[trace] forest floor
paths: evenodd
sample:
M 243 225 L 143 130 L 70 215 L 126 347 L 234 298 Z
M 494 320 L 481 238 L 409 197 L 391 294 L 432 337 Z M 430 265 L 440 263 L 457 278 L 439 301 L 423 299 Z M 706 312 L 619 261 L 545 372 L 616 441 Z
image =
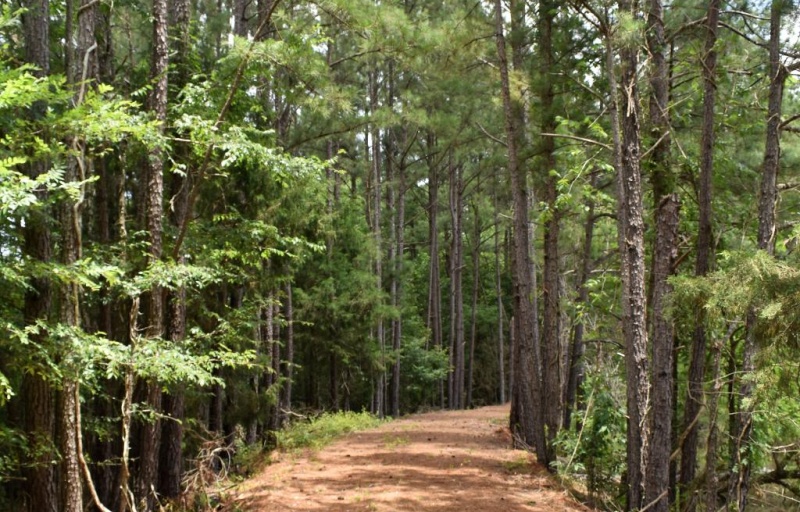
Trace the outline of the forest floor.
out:
M 527 452 L 511 449 L 511 438 L 507 428 L 508 406 L 494 406 L 470 410 L 423 413 L 386 423 L 375 429 L 351 434 L 318 451 L 279 454 L 273 463 L 260 474 L 241 485 L 234 500 L 235 509 L 254 512 L 289 511 L 367 511 L 506 512 L 528 511 L 543 512 L 585 512 L 589 510 L 572 499 Z

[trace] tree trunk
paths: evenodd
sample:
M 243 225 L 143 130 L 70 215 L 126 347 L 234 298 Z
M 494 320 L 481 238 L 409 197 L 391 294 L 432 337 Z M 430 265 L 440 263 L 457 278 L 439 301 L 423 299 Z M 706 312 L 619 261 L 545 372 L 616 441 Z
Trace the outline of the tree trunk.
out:
M 376 124 L 372 123 L 369 134 L 371 143 L 371 161 L 372 197 L 367 201 L 372 203 L 371 222 L 372 231 L 375 244 L 374 270 L 377 290 L 382 291 L 383 284 L 381 208 L 382 183 L 381 170 L 380 131 Z M 379 417 L 383 418 L 385 413 L 385 362 L 385 337 L 382 313 L 379 313 L 376 326 L 376 340 L 380 357 L 380 370 L 375 378 L 374 389 L 373 410 Z M 369 92 L 370 112 L 375 113 L 378 108 L 378 73 L 375 69 L 370 74 Z
M 759 199 L 758 248 L 773 256 L 775 247 L 776 211 L 778 190 L 777 181 L 780 163 L 780 131 L 784 85 L 789 74 L 781 61 L 781 47 L 780 43 L 783 0 L 773 0 L 771 5 L 769 50 L 770 68 L 770 81 L 765 150 Z M 755 370 L 755 361 L 757 354 L 757 343 L 755 329 L 757 319 L 755 310 L 751 308 L 746 317 L 746 333 L 742 356 L 739 395 L 739 409 L 732 419 L 735 423 L 736 435 L 732 438 L 736 441 L 731 464 L 731 475 L 728 488 L 728 497 L 740 512 L 744 512 L 746 506 L 752 462 L 750 460 L 753 413 L 753 404 L 749 403 L 754 391 L 754 383 L 751 377 Z
M 153 0 L 153 52 L 151 66 L 151 75 L 155 85 L 149 99 L 149 107 L 160 124 L 159 130 L 164 131 L 167 111 L 168 27 L 168 13 L 166 0 Z M 163 180 L 163 155 L 161 149 L 153 149 L 150 154 L 148 160 L 146 224 L 149 245 L 148 264 L 153 265 L 161 259 L 162 252 Z M 143 423 L 140 430 L 139 452 L 140 462 L 136 490 L 143 509 L 149 510 L 155 507 L 155 497 L 151 489 L 158 488 L 158 469 L 161 431 L 160 420 Z M 149 294 L 147 317 L 148 321 L 147 336 L 152 339 L 162 337 L 164 333 L 164 301 L 162 287 L 153 286 Z M 161 386 L 156 382 L 146 382 L 146 406 L 156 413 L 161 413 Z
M 429 155 L 427 159 L 428 169 L 429 253 L 429 279 L 428 296 L 427 327 L 430 331 L 432 345 L 437 348 L 442 346 L 441 293 L 439 255 L 438 206 L 438 195 L 439 185 L 437 167 L 432 156 L 436 145 L 434 134 L 428 133 L 427 138 L 427 147 Z M 440 378 L 438 382 L 438 401 L 440 407 L 444 408 L 444 389 L 443 382 Z
M 285 354 L 283 364 L 284 367 L 283 376 L 285 383 L 282 390 L 281 407 L 280 417 L 282 426 L 287 418 L 287 413 L 291 410 L 294 361 L 294 332 L 293 325 L 294 315 L 292 288 L 292 282 L 288 281 L 285 287 L 284 315 L 286 324 L 284 329 L 285 343 Z
M 620 120 L 621 134 L 619 153 L 621 165 L 618 169 L 619 246 L 622 271 L 622 323 L 625 348 L 628 426 L 627 433 L 627 510 L 636 510 L 643 506 L 643 496 L 647 465 L 646 451 L 649 445 L 649 430 L 645 423 L 648 406 L 648 381 L 645 274 L 644 228 L 640 158 L 640 136 L 637 73 L 639 63 L 637 47 L 631 43 L 620 48 L 621 79 L 620 90 L 613 92 L 621 98 Z M 629 0 L 620 0 L 619 5 L 620 12 L 629 12 L 635 19 L 639 17 Z
M 680 203 L 675 193 L 662 197 L 657 214 L 657 235 L 653 263 L 654 284 L 652 309 L 653 313 L 652 370 L 651 398 L 652 406 L 649 421 L 651 447 L 648 451 L 649 462 L 647 469 L 645 487 L 645 503 L 655 512 L 669 512 L 669 481 L 670 457 L 672 449 L 673 380 L 674 330 L 671 320 L 666 315 L 666 302 L 672 290 L 668 280 L 677 256 L 677 241 Z
M 82 455 L 79 451 L 81 430 L 79 409 L 79 382 L 75 376 L 80 370 L 76 368 L 67 368 L 63 380 L 59 397 L 58 428 L 60 440 L 61 465 L 59 469 L 61 485 L 61 511 L 66 512 L 81 512 L 83 508 L 83 492 L 80 463 Z M 85 81 L 97 79 L 97 47 L 95 39 L 96 7 L 90 0 L 81 0 L 77 18 L 77 45 L 69 75 L 71 84 L 75 87 L 75 104 L 80 105 L 83 101 L 87 85 Z M 68 267 L 81 259 L 82 247 L 82 228 L 81 223 L 84 192 L 82 188 L 79 197 L 64 201 L 60 209 L 60 219 L 63 229 L 61 244 L 61 263 Z M 80 330 L 81 319 L 80 308 L 80 290 L 77 282 L 68 282 L 62 286 L 60 319 L 62 324 Z M 77 154 L 68 160 L 64 177 L 65 182 L 81 182 L 88 177 L 90 163 L 85 155 L 84 142 L 74 138 L 68 142 Z
M 449 199 L 452 233 L 450 263 L 450 303 L 451 307 L 450 352 L 451 371 L 450 376 L 448 404 L 449 409 L 463 409 L 464 363 L 464 339 L 462 279 L 463 257 L 462 216 L 463 206 L 462 201 L 463 185 L 461 176 L 462 170 L 460 164 L 454 164 L 450 156 L 450 190 Z
M 548 453 L 544 425 L 539 415 L 542 408 L 541 386 L 538 373 L 541 363 L 535 347 L 532 298 L 534 292 L 531 281 L 530 241 L 528 235 L 528 192 L 525 174 L 519 163 L 517 146 L 520 138 L 511 97 L 508 63 L 503 27 L 502 1 L 495 0 L 495 32 L 500 74 L 505 129 L 507 141 L 508 169 L 511 182 L 514 210 L 514 245 L 512 263 L 512 274 L 515 329 L 515 346 L 514 371 L 515 375 L 511 409 L 510 426 L 512 433 L 528 446 L 533 446 L 540 463 L 549 466 Z
M 712 361 L 711 372 L 713 385 L 712 390 L 707 399 L 708 403 L 709 427 L 706 455 L 706 512 L 716 512 L 718 508 L 717 496 L 719 488 L 719 476 L 717 472 L 717 459 L 719 448 L 719 439 L 717 423 L 720 395 L 723 383 L 720 372 L 721 357 L 723 340 L 717 340 L 712 346 Z M 735 324 L 731 323 L 728 330 L 727 337 L 733 337 L 735 330 Z
M 185 407 L 184 388 L 178 385 L 163 397 L 163 413 L 171 419 L 162 424 L 159 470 L 159 485 L 158 490 L 165 498 L 176 498 L 180 495 L 183 466 L 182 454 L 183 426 Z M 190 8 L 188 0 L 173 0 L 170 5 L 170 23 L 175 49 L 173 90 L 180 91 L 188 82 L 190 75 L 189 51 L 190 47 Z M 186 328 L 186 293 L 183 287 L 167 295 L 166 305 L 168 311 L 167 338 L 175 344 L 183 344 Z M 189 178 L 178 173 L 172 173 L 170 192 L 172 207 L 169 218 L 173 227 L 178 231 L 186 220 L 188 214 L 189 192 Z M 190 157 L 190 150 L 187 146 L 176 142 L 175 151 L 177 156 L 187 163 Z M 185 257 L 181 254 L 177 259 L 177 264 L 185 264 Z
M 578 309 L 578 317 L 574 327 L 572 345 L 570 352 L 569 369 L 564 411 L 564 428 L 570 428 L 572 410 L 580 410 L 582 406 L 579 397 L 584 378 L 584 363 L 583 359 L 585 354 L 583 309 Z M 589 299 L 589 291 L 586 285 L 592 270 L 592 246 L 596 219 L 595 212 L 595 201 L 589 197 L 586 202 L 586 221 L 584 227 L 584 238 L 581 259 L 581 268 L 577 283 L 578 297 L 578 303 L 581 308 L 588 308 L 590 304 Z M 597 172 L 593 172 L 590 179 L 593 190 L 597 187 Z
M 651 61 L 650 74 L 649 123 L 652 136 L 656 141 L 650 159 L 655 209 L 656 240 L 653 254 L 652 283 L 652 371 L 650 384 L 652 407 L 646 428 L 651 432 L 650 447 L 645 446 L 643 455 L 647 457 L 647 471 L 645 475 L 645 504 L 657 512 L 667 512 L 670 504 L 670 458 L 673 438 L 672 434 L 674 344 L 674 330 L 671 322 L 666 316 L 666 301 L 672 287 L 667 282 L 677 255 L 677 237 L 680 204 L 676 195 L 672 194 L 674 187 L 669 165 L 670 160 L 669 84 L 662 0 L 650 0 L 647 18 L 647 45 Z
M 233 31 L 234 35 L 242 38 L 247 37 L 248 29 L 247 8 L 252 0 L 234 0 L 233 11 L 234 22 Z
M 712 186 L 715 127 L 716 74 L 717 58 L 715 48 L 717 38 L 719 19 L 720 0 L 710 0 L 706 20 L 706 36 L 703 57 L 701 61 L 704 86 L 703 107 L 703 123 L 701 139 L 700 175 L 698 197 L 699 213 L 696 252 L 695 276 L 705 276 L 711 267 L 712 242 Z M 699 431 L 696 419 L 702 407 L 703 385 L 705 374 L 706 343 L 705 308 L 697 307 L 693 334 L 690 364 L 688 373 L 688 388 L 684 408 L 683 430 L 686 432 L 681 450 L 680 475 L 679 484 L 685 497 L 695 477 Z M 709 424 L 709 428 L 714 429 L 713 425 Z
M 472 203 L 472 212 L 474 225 L 471 257 L 473 269 L 472 278 L 471 324 L 471 328 L 468 367 L 466 378 L 467 382 L 466 387 L 466 408 L 472 408 L 473 390 L 473 381 L 475 350 L 477 338 L 477 315 L 479 291 L 480 265 L 481 226 L 480 219 L 479 201 L 477 200 Z M 479 181 L 476 190 L 476 195 L 479 195 L 480 189 L 480 183 Z
M 56 512 L 58 508 L 58 495 L 54 469 L 50 462 L 55 456 L 51 447 L 51 441 L 55 435 L 55 418 L 54 395 L 49 383 L 38 374 L 25 372 L 21 387 L 21 403 L 23 410 L 23 425 L 31 450 L 37 456 L 28 460 L 24 486 L 28 499 L 27 510 L 31 512 Z M 42 77 L 49 75 L 49 0 L 32 0 L 25 3 L 28 10 L 22 16 L 26 62 L 37 67 L 36 75 Z M 36 261 L 46 263 L 51 260 L 51 243 L 46 210 L 34 208 L 27 217 L 23 233 L 23 254 Z M 25 325 L 31 325 L 40 320 L 46 320 L 51 308 L 51 284 L 49 279 L 40 277 L 31 280 L 29 289 L 25 292 L 23 313 Z M 34 179 L 46 172 L 48 163 L 39 159 L 31 162 L 27 170 L 29 178 Z M 45 116 L 47 105 L 38 102 L 31 108 L 29 115 L 33 120 Z M 37 200 L 44 201 L 47 197 L 41 192 L 37 194 Z
M 548 210 L 544 227 L 544 260 L 542 297 L 544 302 L 543 317 L 543 333 L 541 346 L 542 356 L 542 394 L 551 398 L 543 401 L 546 432 L 549 453 L 548 460 L 554 460 L 553 451 L 551 444 L 561 427 L 562 414 L 561 393 L 561 355 L 559 277 L 559 252 L 558 248 L 560 220 L 557 204 L 558 195 L 554 137 L 542 137 L 541 150 L 542 174 L 545 178 L 545 198 Z M 552 27 L 558 4 L 551 0 L 545 0 L 539 3 L 539 78 L 540 86 L 539 91 L 541 115 L 541 129 L 543 133 L 554 133 L 556 129 L 553 81 L 555 77 L 552 35 Z
M 403 289 L 405 242 L 405 235 L 404 231 L 405 225 L 405 163 L 401 161 L 397 169 L 396 183 L 397 191 L 397 204 L 395 222 L 395 232 L 396 240 L 394 279 L 392 293 L 394 306 L 398 309 L 398 313 L 402 312 Z M 400 416 L 401 360 L 402 332 L 402 313 L 393 322 L 393 344 L 392 348 L 396 358 L 392 370 L 392 416 L 396 418 Z
M 498 363 L 499 385 L 499 397 L 501 405 L 506 403 L 506 386 L 505 363 L 504 330 L 504 313 L 502 287 L 501 270 L 500 265 L 501 261 L 500 254 L 499 233 L 500 229 L 498 208 L 497 201 L 497 194 L 495 191 L 494 198 L 494 241 L 495 263 L 495 284 L 497 299 L 498 329 L 497 327 L 498 343 Z

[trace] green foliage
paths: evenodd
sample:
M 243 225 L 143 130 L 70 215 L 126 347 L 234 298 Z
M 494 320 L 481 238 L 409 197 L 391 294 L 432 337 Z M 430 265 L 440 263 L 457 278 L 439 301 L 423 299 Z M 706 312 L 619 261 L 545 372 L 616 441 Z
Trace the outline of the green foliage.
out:
M 583 387 L 584 393 L 588 396 L 585 411 L 576 413 L 572 418 L 579 424 L 577 429 L 565 429 L 559 432 L 555 444 L 566 459 L 559 459 L 560 470 L 567 474 L 585 477 L 588 490 L 594 495 L 602 495 L 615 487 L 625 469 L 626 429 L 626 414 L 624 405 L 620 403 L 609 385 L 609 376 L 600 371 L 588 375 Z
M 358 413 L 350 411 L 334 413 L 325 413 L 313 419 L 295 421 L 285 429 L 276 433 L 277 445 L 280 450 L 289 451 L 305 448 L 317 449 L 321 448 L 346 434 L 375 427 L 381 424 L 382 420 L 367 412 Z

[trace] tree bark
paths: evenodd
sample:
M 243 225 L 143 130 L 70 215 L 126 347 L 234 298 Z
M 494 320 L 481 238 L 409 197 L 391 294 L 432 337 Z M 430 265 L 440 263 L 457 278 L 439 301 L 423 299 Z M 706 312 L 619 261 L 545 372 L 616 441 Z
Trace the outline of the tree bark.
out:
M 673 378 L 674 331 L 673 324 L 666 314 L 666 302 L 672 290 L 668 280 L 677 256 L 677 241 L 680 203 L 675 193 L 662 197 L 657 214 L 657 232 L 653 263 L 654 284 L 652 309 L 653 313 L 652 370 L 651 396 L 652 406 L 649 421 L 651 447 L 648 451 L 649 462 L 647 467 L 645 487 L 645 502 L 655 512 L 669 512 L 669 481 L 670 457 L 672 448 Z
M 292 287 L 291 281 L 287 281 L 285 288 L 284 315 L 286 324 L 284 329 L 285 343 L 285 354 L 283 364 L 284 367 L 283 376 L 285 383 L 282 390 L 281 409 L 280 413 L 282 426 L 287 418 L 287 413 L 291 411 L 294 362 L 294 330 L 293 326 L 294 314 Z
M 539 415 L 542 408 L 541 386 L 538 371 L 541 366 L 539 355 L 535 349 L 532 296 L 530 244 L 528 233 L 528 192 L 525 173 L 520 165 L 518 154 L 519 131 L 521 127 L 517 126 L 510 90 L 509 70 L 503 26 L 502 1 L 496 0 L 494 6 L 496 43 L 498 55 L 505 130 L 507 141 L 508 171 L 512 186 L 514 233 L 512 267 L 512 277 L 515 331 L 514 386 L 512 393 L 510 428 L 515 437 L 528 446 L 533 446 L 540 463 L 549 466 L 547 446 L 543 421 Z
M 441 291 L 440 276 L 438 218 L 439 206 L 438 200 L 439 182 L 436 163 L 432 155 L 436 147 L 436 138 L 430 131 L 427 136 L 428 191 L 429 247 L 429 271 L 428 308 L 426 321 L 427 327 L 431 333 L 431 344 L 437 348 L 442 346 Z M 444 408 L 444 391 L 443 380 L 438 381 L 438 400 L 440 408 Z
M 497 322 L 498 350 L 499 398 L 501 404 L 506 404 L 506 384 L 504 334 L 504 314 L 501 273 L 502 273 L 500 266 L 501 261 L 500 254 L 499 234 L 500 230 L 499 215 L 497 200 L 497 194 L 495 191 L 494 198 L 494 241 L 495 263 L 495 285 L 497 300 L 497 312 L 498 318 Z
M 374 121 L 370 127 L 371 153 L 371 162 L 372 197 L 367 201 L 372 203 L 371 222 L 372 232 L 375 245 L 374 270 L 376 282 L 376 289 L 382 292 L 383 288 L 383 266 L 381 212 L 382 181 L 381 170 L 380 131 Z M 379 365 L 380 369 L 375 377 L 373 405 L 373 412 L 383 419 L 385 412 L 385 387 L 386 381 L 385 362 L 385 342 L 384 321 L 380 312 L 376 325 L 376 340 L 380 357 Z M 375 113 L 378 108 L 378 71 L 374 69 L 370 72 L 369 89 L 370 113 Z
M 49 383 L 41 375 L 25 372 L 21 387 L 21 402 L 23 410 L 23 426 L 32 452 L 39 455 L 27 461 L 24 489 L 28 499 L 27 510 L 31 512 L 56 512 L 58 508 L 58 495 L 54 469 L 50 462 L 55 456 L 52 443 L 55 433 L 55 413 L 54 394 Z M 39 68 L 34 73 L 43 78 L 49 74 L 49 0 L 29 0 L 25 5 L 28 10 L 21 16 L 25 49 L 25 61 Z M 23 233 L 23 254 L 36 261 L 46 263 L 52 259 L 52 253 L 47 211 L 41 208 L 33 208 L 27 218 Z M 31 325 L 40 320 L 46 320 L 51 310 L 51 284 L 49 279 L 41 277 L 32 279 L 24 297 L 23 317 L 26 325 Z M 27 171 L 28 176 L 33 179 L 46 172 L 48 163 L 40 160 L 30 162 Z M 47 106 L 38 102 L 30 110 L 29 115 L 32 120 L 40 119 L 45 115 Z M 38 192 L 37 199 L 42 201 L 47 198 L 43 192 Z
M 452 232 L 450 262 L 450 303 L 451 307 L 450 352 L 450 360 L 451 370 L 450 377 L 448 403 L 450 409 L 463 409 L 464 367 L 464 330 L 462 276 L 463 262 L 463 233 L 462 224 L 463 198 L 462 165 L 453 163 L 450 156 L 450 187 L 449 200 Z
M 547 203 L 547 213 L 544 228 L 544 260 L 542 296 L 544 304 L 543 312 L 542 359 L 542 394 L 551 398 L 543 401 L 546 431 L 549 454 L 547 460 L 554 460 L 553 450 L 551 445 L 561 427 L 563 405 L 561 401 L 561 355 L 559 277 L 559 241 L 560 215 L 557 205 L 558 196 L 555 151 L 555 138 L 546 136 L 541 139 L 541 159 L 543 167 L 541 171 L 545 181 L 545 199 Z M 555 93 L 553 83 L 555 77 L 552 35 L 553 23 L 558 6 L 557 2 L 545 0 L 539 3 L 539 83 L 540 108 L 542 113 L 541 126 L 542 133 L 553 133 L 557 130 L 554 106 Z
M 149 107 L 160 124 L 159 130 L 164 132 L 166 120 L 168 92 L 168 38 L 167 34 L 168 20 L 167 0 L 153 0 L 153 50 L 151 66 L 151 75 L 155 84 L 149 99 Z M 149 244 L 148 265 L 154 265 L 161 259 L 163 246 L 162 240 L 163 228 L 162 224 L 163 210 L 163 154 L 161 149 L 157 148 L 149 152 L 146 200 L 146 226 Z M 140 462 L 136 488 L 138 497 L 144 509 L 149 510 L 155 507 L 155 497 L 152 489 L 158 488 L 159 462 L 161 427 L 159 419 L 142 424 L 140 431 L 139 450 Z M 148 323 L 147 336 L 150 340 L 164 336 L 164 300 L 162 287 L 153 286 L 149 293 L 147 316 Z M 146 406 L 156 413 L 161 413 L 162 394 L 160 385 L 156 382 L 146 382 Z
M 715 124 L 716 77 L 717 57 L 715 49 L 717 38 L 721 0 L 710 0 L 708 8 L 705 27 L 706 35 L 703 57 L 701 61 L 704 86 L 703 107 L 703 123 L 701 139 L 700 174 L 698 196 L 699 211 L 695 269 L 695 276 L 705 276 L 711 267 L 712 253 L 712 182 L 714 162 Z M 696 419 L 702 407 L 703 385 L 705 377 L 706 344 L 705 311 L 704 307 L 697 307 L 693 334 L 690 364 L 688 374 L 688 386 L 684 409 L 683 429 L 686 433 L 681 449 L 680 475 L 679 484 L 685 497 L 696 474 L 697 447 L 699 431 Z
M 61 511 L 66 512 L 81 512 L 83 508 L 83 490 L 80 465 L 82 455 L 79 451 L 81 430 L 79 409 L 79 382 L 76 376 L 78 369 L 68 367 L 63 378 L 59 397 L 58 428 L 60 444 L 61 463 L 59 469 L 61 486 Z M 83 101 L 86 89 L 97 76 L 97 47 L 95 39 L 96 7 L 91 0 L 81 0 L 77 15 L 77 44 L 69 75 L 71 85 L 75 88 L 75 104 L 80 105 Z M 82 226 L 83 188 L 78 198 L 63 201 L 60 208 L 60 219 L 63 229 L 61 244 L 61 263 L 67 266 L 73 265 L 82 258 Z M 80 299 L 80 290 L 76 281 L 62 284 L 60 314 L 61 323 L 77 330 L 81 328 Z M 68 160 L 64 177 L 65 182 L 81 182 L 87 178 L 89 162 L 85 155 L 84 142 L 74 138 L 68 142 L 77 154 Z M 68 357 L 68 352 L 62 355 Z
M 674 186 L 670 166 L 670 155 L 669 80 L 664 29 L 664 12 L 662 0 L 650 0 L 647 18 L 647 31 L 646 40 L 651 62 L 649 78 L 650 87 L 649 108 L 649 126 L 655 145 L 651 153 L 650 160 L 655 210 L 656 240 L 653 254 L 652 283 L 652 369 L 650 385 L 652 406 L 647 427 L 651 436 L 649 448 L 645 446 L 647 461 L 644 504 L 651 507 L 655 512 L 667 512 L 670 504 L 670 458 L 673 438 L 672 433 L 674 357 L 674 327 L 667 317 L 665 301 L 672 290 L 667 280 L 672 273 L 673 264 L 677 257 L 677 237 L 680 204 L 673 192 Z
M 465 406 L 472 409 L 473 403 L 473 387 L 474 383 L 473 378 L 475 363 L 475 349 L 477 341 L 477 332 L 478 328 L 477 315 L 479 292 L 481 229 L 479 200 L 473 201 L 471 210 L 473 217 L 473 235 L 471 255 L 472 267 L 471 329 L 470 338 L 468 367 L 466 377 L 466 401 Z M 476 195 L 479 195 L 480 189 L 480 181 L 477 182 Z
M 396 358 L 392 370 L 392 403 L 391 412 L 393 417 L 399 417 L 401 406 L 401 355 L 403 323 L 402 315 L 403 288 L 405 244 L 405 203 L 406 199 L 405 192 L 406 185 L 405 178 L 405 162 L 401 161 L 397 167 L 396 184 L 397 191 L 395 225 L 395 246 L 394 280 L 392 288 L 393 304 L 398 310 L 399 316 L 393 320 L 393 344 L 392 348 Z
M 175 498 L 180 495 L 183 466 L 182 449 L 185 402 L 184 390 L 182 386 L 177 386 L 163 397 L 163 412 L 169 419 L 162 424 L 159 470 L 159 485 L 158 490 L 165 498 Z M 173 0 L 170 5 L 171 36 L 175 49 L 173 90 L 178 92 L 187 84 L 190 74 L 189 53 L 190 45 L 190 8 L 188 0 Z M 185 338 L 186 326 L 186 293 L 183 287 L 167 295 L 166 305 L 168 310 L 167 337 L 173 343 L 182 344 Z M 185 221 L 188 214 L 189 192 L 189 178 L 178 173 L 172 173 L 170 191 L 172 208 L 169 214 L 170 223 L 178 231 Z M 190 152 L 186 145 L 176 143 L 175 149 L 177 157 L 188 163 Z M 177 264 L 185 264 L 185 258 L 181 253 L 177 260 Z
M 639 62 L 638 49 L 633 43 L 620 47 L 621 80 L 620 89 L 613 92 L 621 97 L 620 121 L 621 135 L 619 153 L 621 164 L 618 170 L 619 247 L 622 270 L 622 324 L 625 349 L 628 426 L 627 433 L 627 510 L 635 510 L 643 507 L 644 484 L 647 466 L 646 452 L 649 445 L 649 430 L 645 423 L 648 405 L 649 374 L 647 359 L 644 229 L 641 172 L 640 135 L 637 74 Z M 629 0 L 620 0 L 619 5 L 620 12 L 630 12 L 636 19 L 638 15 Z

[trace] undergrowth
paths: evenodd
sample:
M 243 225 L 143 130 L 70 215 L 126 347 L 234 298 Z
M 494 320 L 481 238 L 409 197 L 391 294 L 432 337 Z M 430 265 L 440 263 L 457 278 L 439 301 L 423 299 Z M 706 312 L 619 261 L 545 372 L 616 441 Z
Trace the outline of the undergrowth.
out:
M 284 451 L 290 451 L 304 448 L 319 449 L 330 443 L 340 436 L 349 433 L 375 427 L 381 424 L 382 420 L 367 412 L 350 412 L 325 413 L 313 419 L 294 422 L 283 430 L 276 433 L 277 448 Z

